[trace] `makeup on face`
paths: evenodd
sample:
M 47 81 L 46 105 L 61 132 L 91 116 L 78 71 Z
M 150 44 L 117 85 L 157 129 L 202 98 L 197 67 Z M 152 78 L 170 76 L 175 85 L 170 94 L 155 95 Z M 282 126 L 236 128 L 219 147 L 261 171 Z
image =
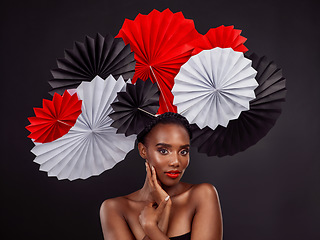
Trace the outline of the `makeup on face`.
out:
M 182 172 L 177 170 L 173 170 L 171 171 L 165 172 L 165 174 L 169 177 L 174 179 L 178 177 L 179 177 L 179 176 L 181 173 Z
M 190 142 L 188 132 L 183 127 L 176 124 L 159 124 L 149 133 L 148 137 L 148 141 L 146 149 L 147 153 L 147 157 L 150 164 L 155 167 L 158 179 L 160 180 L 160 182 L 166 185 L 170 185 L 178 183 L 182 176 L 185 170 L 189 163 L 189 152 Z

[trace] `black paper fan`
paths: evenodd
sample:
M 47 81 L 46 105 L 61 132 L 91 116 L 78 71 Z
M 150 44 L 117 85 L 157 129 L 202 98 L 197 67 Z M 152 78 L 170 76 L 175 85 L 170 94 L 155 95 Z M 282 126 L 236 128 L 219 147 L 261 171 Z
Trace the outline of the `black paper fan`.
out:
M 265 136 L 274 125 L 281 113 L 281 104 L 285 101 L 286 91 L 285 85 L 287 80 L 282 75 L 282 70 L 278 68 L 274 62 L 269 62 L 265 56 L 260 58 L 255 54 L 251 54 L 248 58 L 252 60 L 252 65 L 257 71 L 256 79 L 259 85 L 255 90 L 256 98 L 250 102 L 250 110 L 241 112 L 239 118 L 230 121 L 227 127 L 218 126 L 214 131 L 208 127 L 201 129 L 195 124 L 191 126 L 193 133 L 192 145 L 198 147 L 199 152 L 205 153 L 209 156 L 218 156 L 233 155 L 248 148 L 256 143 Z
M 156 83 L 152 83 L 150 79 L 148 79 L 145 81 L 138 79 L 135 84 L 127 83 L 126 90 L 125 92 L 118 92 L 116 101 L 111 104 L 114 111 L 109 116 L 115 121 L 110 125 L 118 129 L 116 133 L 123 133 L 127 136 L 138 133 L 143 130 L 147 123 L 154 117 L 157 112 L 159 108 L 159 100 L 160 92 L 158 88 Z
M 65 50 L 65 58 L 57 60 L 58 68 L 50 70 L 54 79 L 49 80 L 49 83 L 53 89 L 49 93 L 53 95 L 56 92 L 60 94 L 62 93 L 67 89 L 77 88 L 82 81 L 90 81 L 97 75 L 104 79 L 106 79 L 111 73 L 116 80 L 121 74 L 125 81 L 133 77 L 134 73 L 135 65 L 134 55 L 131 51 L 130 46 L 125 44 L 121 38 L 115 38 L 109 34 L 104 37 L 98 33 L 95 38 L 88 37 L 87 35 L 84 42 L 75 42 L 72 50 Z

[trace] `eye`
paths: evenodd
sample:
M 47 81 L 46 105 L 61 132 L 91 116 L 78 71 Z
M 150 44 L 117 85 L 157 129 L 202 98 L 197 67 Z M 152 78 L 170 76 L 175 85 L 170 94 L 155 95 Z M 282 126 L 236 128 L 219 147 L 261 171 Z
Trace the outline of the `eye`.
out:
M 186 156 L 189 152 L 189 149 L 184 149 L 183 150 L 182 149 L 180 153 L 182 156 Z
M 164 148 L 160 148 L 159 150 L 158 148 L 158 152 L 159 152 L 164 155 L 167 154 L 168 154 L 168 150 Z

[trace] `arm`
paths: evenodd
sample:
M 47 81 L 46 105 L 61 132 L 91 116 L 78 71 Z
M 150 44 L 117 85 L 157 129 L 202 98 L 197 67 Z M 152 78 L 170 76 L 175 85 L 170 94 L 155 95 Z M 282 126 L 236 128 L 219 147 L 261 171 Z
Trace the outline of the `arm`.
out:
M 159 229 L 165 234 L 167 234 L 168 227 L 169 223 L 169 218 L 172 204 L 171 199 L 169 199 L 161 216 L 158 224 Z
M 169 238 L 159 229 L 157 225 L 148 224 L 150 225 L 146 226 L 145 227 L 144 229 L 147 235 L 145 239 L 144 237 L 144 240 L 169 240 Z
M 169 199 L 160 217 L 160 219 L 157 225 L 157 226 L 148 226 L 148 227 L 152 228 L 148 230 L 155 234 L 156 236 L 160 236 L 161 234 L 157 231 L 159 230 L 164 234 L 166 235 L 167 233 L 168 228 L 169 218 L 171 207 L 172 204 L 171 199 Z M 147 235 L 142 239 L 145 240 L 150 240 L 154 238 L 149 238 L 148 235 Z M 145 231 L 145 234 L 147 234 L 147 233 Z M 164 238 L 167 239 L 169 238 Z M 155 228 L 157 227 L 157 229 Z M 155 239 L 157 239 L 156 237 Z M 153 228 L 155 229 L 152 229 Z
M 142 227 L 146 235 L 143 240 L 169 240 L 165 233 L 164 233 L 159 229 L 158 224 L 160 218 L 166 206 L 167 202 L 169 198 L 165 199 L 165 201 L 164 199 L 156 209 L 153 208 L 152 203 L 148 204 L 143 210 L 139 216 L 139 220 Z
M 114 199 L 107 199 L 109 200 L 105 200 L 101 206 L 100 210 L 100 214 L 101 226 L 103 231 L 103 235 L 105 240 L 110 239 L 118 239 L 135 240 L 135 239 L 124 218 L 121 213 L 120 209 L 119 208 L 119 203 Z
M 167 197 L 168 195 L 162 188 L 159 184 L 156 176 L 156 172 L 154 168 L 155 167 L 150 167 L 150 166 L 147 162 L 146 164 L 147 178 L 149 184 L 153 190 L 152 193 L 154 199 L 157 204 L 159 205 L 161 201 Z M 162 213 L 158 222 L 158 226 L 161 231 L 165 234 L 167 234 L 169 219 L 171 208 L 172 203 L 170 198 L 169 198 Z
M 192 200 L 196 205 L 195 215 L 194 216 L 192 226 L 192 234 L 191 239 L 214 240 L 222 240 L 222 219 L 220 205 L 218 195 L 216 189 L 210 184 L 200 184 L 195 188 L 193 193 Z

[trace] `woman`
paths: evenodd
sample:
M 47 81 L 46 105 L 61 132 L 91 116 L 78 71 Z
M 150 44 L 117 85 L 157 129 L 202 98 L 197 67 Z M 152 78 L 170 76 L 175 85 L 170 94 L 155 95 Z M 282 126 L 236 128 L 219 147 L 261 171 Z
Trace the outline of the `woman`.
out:
M 201 184 L 192 184 L 180 182 L 180 180 L 189 163 L 189 151 L 191 134 L 189 124 L 187 120 L 179 114 L 171 113 L 165 113 L 154 119 L 138 136 L 138 147 L 140 155 L 146 162 L 146 178 L 143 187 L 139 190 L 128 195 L 107 200 L 103 202 L 100 211 L 100 217 L 104 238 L 110 240 L 148 239 L 153 240 L 171 239 L 222 240 L 222 220 L 220 206 L 218 196 L 214 187 L 210 184 L 205 183 Z

